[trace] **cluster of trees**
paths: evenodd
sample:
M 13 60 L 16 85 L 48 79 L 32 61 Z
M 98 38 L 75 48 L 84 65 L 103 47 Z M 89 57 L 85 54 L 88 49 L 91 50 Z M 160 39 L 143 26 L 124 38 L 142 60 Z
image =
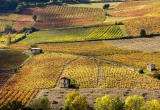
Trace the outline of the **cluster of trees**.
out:
M 17 13 L 20 13 L 24 8 L 32 6 L 43 6 L 53 4 L 54 1 L 52 0 L 0 0 L 0 11 L 11 11 L 11 10 Z M 27 2 L 28 2 L 28 4 L 24 3 Z M 29 3 L 30 2 L 32 3 Z
M 158 101 L 154 99 L 151 101 L 149 101 L 145 102 L 144 97 L 136 95 L 132 96 L 128 96 L 124 102 L 118 97 L 113 97 L 112 99 L 109 95 L 105 95 L 103 96 L 98 98 L 97 97 L 94 105 L 94 109 L 97 110 L 160 110 L 160 105 Z M 88 110 L 88 104 L 86 98 L 78 92 L 72 91 L 74 92 L 69 93 L 65 102 L 64 108 L 59 108 L 62 110 Z
M 94 106 L 94 110 L 160 110 L 160 105 L 158 101 L 159 100 L 152 99 L 154 100 L 150 101 L 145 102 L 144 97 L 136 95 L 132 96 L 128 96 L 125 101 L 123 101 L 118 97 L 114 97 L 112 98 L 108 95 L 104 95 L 104 96 L 97 98 L 96 99 Z M 31 103 L 29 107 L 26 107 L 20 102 L 13 101 L 12 103 L 8 103 L 8 104 L 0 108 L 0 110 L 50 110 L 51 108 L 51 104 L 47 97 L 43 97 L 35 99 L 31 102 Z M 58 109 L 61 110 L 88 110 L 89 108 L 86 98 L 83 95 L 76 91 L 72 91 L 74 92 L 71 92 L 67 95 L 67 99 L 66 99 L 64 107 Z
M 0 0 L 0 10 L 2 11 L 11 10 L 15 10 L 16 8 L 19 3 L 19 1 L 17 0 Z

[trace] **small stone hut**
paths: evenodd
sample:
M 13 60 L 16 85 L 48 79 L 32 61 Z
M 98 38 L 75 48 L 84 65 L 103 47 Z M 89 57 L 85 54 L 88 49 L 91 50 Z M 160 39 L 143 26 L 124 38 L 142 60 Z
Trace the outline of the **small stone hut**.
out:
M 152 63 L 148 63 L 147 65 L 147 69 L 148 71 L 152 71 L 156 69 L 155 66 L 156 65 Z
M 69 88 L 70 84 L 71 79 L 70 81 L 70 79 L 66 77 L 62 77 L 61 80 L 61 87 L 64 88 Z
M 32 54 L 37 55 L 35 54 L 40 54 L 42 52 L 41 48 L 32 48 L 30 49 Z

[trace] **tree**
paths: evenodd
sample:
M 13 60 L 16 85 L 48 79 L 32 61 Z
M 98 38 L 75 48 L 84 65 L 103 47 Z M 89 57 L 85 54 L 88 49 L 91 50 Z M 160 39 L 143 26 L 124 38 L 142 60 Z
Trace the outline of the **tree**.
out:
M 96 98 L 96 101 L 94 105 L 95 110 L 110 110 L 111 99 L 109 95 L 106 95 L 100 98 Z
M 146 35 L 146 31 L 143 29 L 141 29 L 140 34 L 141 37 L 145 37 Z
M 85 97 L 78 92 L 74 91 L 70 92 L 67 96 L 67 98 L 65 102 L 65 106 L 64 110 L 87 110 L 88 104 Z
M 50 110 L 51 109 L 51 105 L 49 99 L 46 97 L 41 97 L 36 99 L 35 99 L 31 102 L 30 107 L 36 109 L 36 110 L 39 109 L 46 110 Z
M 5 27 L 4 32 L 7 33 L 12 33 L 13 28 L 12 30 L 12 26 L 8 25 L 5 25 Z
M 154 99 L 155 100 L 149 101 L 148 100 L 146 106 L 147 110 L 160 110 L 160 105 L 158 101 Z
M 111 101 L 111 106 L 110 110 L 124 110 L 124 102 L 122 102 L 122 100 L 118 97 L 114 97 Z
M 19 3 L 16 8 L 16 13 L 20 13 L 26 6 L 26 3 L 24 2 L 20 3 Z
M 125 110 L 145 110 L 145 105 L 144 98 L 141 96 L 136 95 L 132 96 L 128 96 L 125 101 Z
M 37 17 L 37 15 L 33 14 L 35 15 L 32 15 L 33 20 L 36 21 Z
M 108 4 L 104 4 L 103 7 L 103 9 L 108 9 L 110 5 Z

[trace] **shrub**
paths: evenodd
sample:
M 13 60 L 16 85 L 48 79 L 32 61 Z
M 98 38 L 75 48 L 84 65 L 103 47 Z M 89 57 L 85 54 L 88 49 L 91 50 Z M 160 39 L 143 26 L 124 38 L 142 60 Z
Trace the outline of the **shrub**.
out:
M 87 110 L 88 104 L 85 97 L 80 94 L 79 92 L 73 91 L 74 92 L 70 92 L 67 96 L 67 98 L 65 102 L 65 106 L 64 110 Z
M 103 9 L 108 9 L 110 5 L 108 4 L 104 4 L 103 7 Z
M 115 25 L 123 25 L 123 22 L 121 21 L 117 22 L 116 20 Z
M 105 16 L 109 16 L 110 15 L 106 12 L 105 11 Z
M 143 69 L 139 69 L 138 72 L 142 74 L 143 73 L 144 73 Z
M 148 110 L 160 110 L 160 105 L 158 101 L 158 100 L 153 99 L 152 101 L 147 101 L 147 104 L 146 105 Z
M 128 96 L 125 101 L 125 110 L 144 110 L 145 108 L 145 102 L 143 97 L 141 96 L 135 95 L 133 96 Z
M 99 98 L 96 98 L 96 101 L 94 105 L 95 110 L 110 110 L 111 100 L 110 96 L 108 95 L 106 95 Z
M 140 32 L 140 36 L 142 37 L 146 37 L 146 31 L 143 29 L 141 29 Z
M 51 109 L 51 105 L 49 99 L 46 97 L 43 97 L 35 99 L 31 102 L 30 107 L 35 109 L 36 110 L 40 109 L 45 110 L 50 110 Z
M 155 72 L 152 76 L 155 78 L 160 79 L 160 74 L 157 72 Z

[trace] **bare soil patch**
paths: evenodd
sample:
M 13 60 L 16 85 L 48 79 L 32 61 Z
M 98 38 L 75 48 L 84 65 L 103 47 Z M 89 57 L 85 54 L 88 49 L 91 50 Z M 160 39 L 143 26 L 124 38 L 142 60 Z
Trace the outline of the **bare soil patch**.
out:
M 129 39 L 113 40 L 108 40 L 106 41 L 107 43 L 112 45 L 115 46 L 129 50 L 137 50 L 141 51 L 154 52 L 160 52 L 160 47 L 159 49 L 160 45 L 159 43 L 160 41 L 160 36 L 155 36 L 157 37 L 143 38 L 137 38 Z

